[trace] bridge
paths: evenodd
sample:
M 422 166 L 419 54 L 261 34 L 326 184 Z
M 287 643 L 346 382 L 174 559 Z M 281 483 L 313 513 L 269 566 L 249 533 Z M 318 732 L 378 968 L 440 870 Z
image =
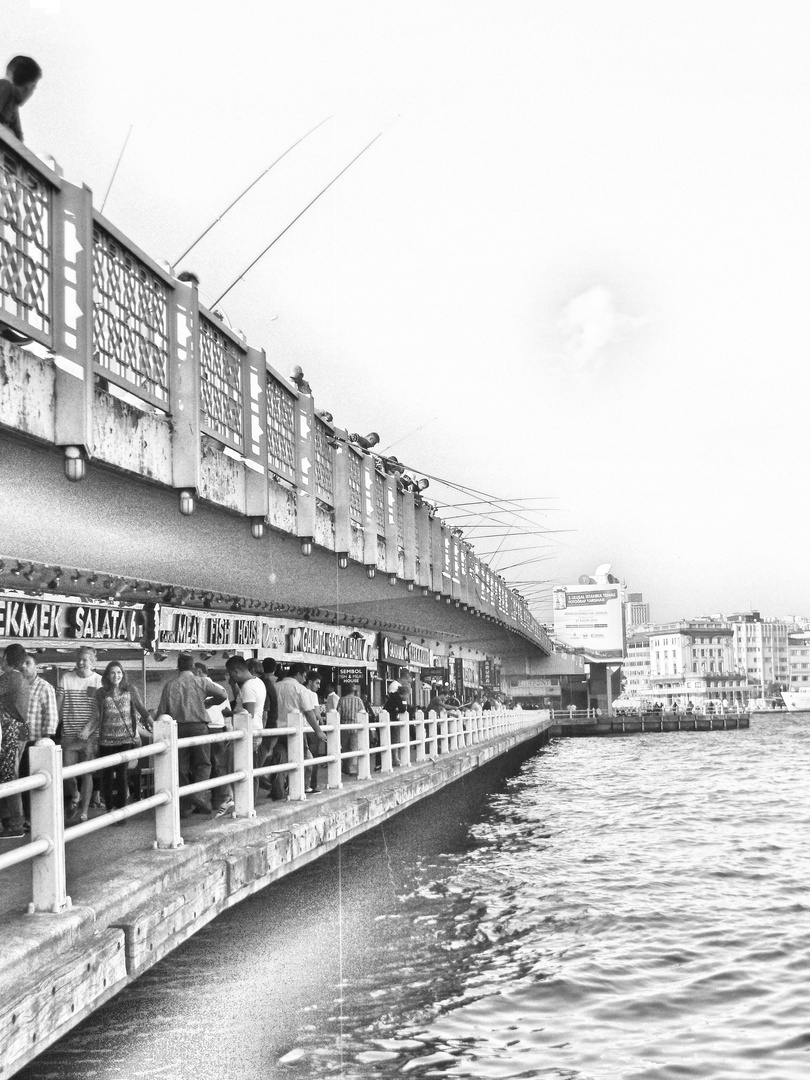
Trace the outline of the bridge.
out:
M 91 190 L 71 184 L 3 129 L 0 138 L 2 269 L 0 276 L 0 446 L 5 528 L 0 560 L 0 587 L 36 597 L 51 593 L 129 607 L 150 604 L 199 612 L 227 612 L 395 634 L 435 650 L 442 664 L 447 658 L 496 663 L 551 653 L 551 643 L 523 598 L 441 519 L 441 510 L 425 497 L 426 479 L 407 475 L 395 460 L 376 456 L 315 403 L 306 382 L 285 380 L 265 354 L 201 304 L 195 280 L 181 280 L 141 250 L 93 207 Z

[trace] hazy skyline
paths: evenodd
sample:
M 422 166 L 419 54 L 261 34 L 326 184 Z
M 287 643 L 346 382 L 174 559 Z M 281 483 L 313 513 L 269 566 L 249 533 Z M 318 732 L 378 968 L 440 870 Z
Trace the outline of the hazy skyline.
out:
M 89 184 L 100 208 L 129 128 L 132 132 L 104 213 L 153 258 L 172 261 L 265 166 L 321 119 L 334 117 L 284 160 L 181 265 L 200 274 L 202 300 L 211 303 L 331 178 L 381 129 L 384 135 L 286 235 L 222 304 L 227 315 L 284 375 L 301 364 L 320 406 L 351 430 L 375 430 L 408 465 L 505 498 L 544 496 L 547 528 L 567 530 L 548 540 L 554 560 L 505 573 L 569 583 L 607 561 L 632 592 L 642 592 L 656 621 L 756 606 L 766 615 L 810 614 L 810 580 L 805 568 L 806 491 L 799 459 L 809 375 L 806 363 L 810 165 L 808 145 L 810 10 L 801 3 L 580 2 L 308 3 L 5 0 L 6 53 L 31 53 L 45 76 L 21 117 L 28 147 L 53 154 L 70 181 Z M 550 600 L 534 607 L 539 618 L 550 619 Z

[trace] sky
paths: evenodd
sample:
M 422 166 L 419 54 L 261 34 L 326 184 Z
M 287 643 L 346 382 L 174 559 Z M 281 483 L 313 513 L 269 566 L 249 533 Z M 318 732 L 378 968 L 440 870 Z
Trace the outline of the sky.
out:
M 195 270 L 209 305 L 378 132 L 382 136 L 290 229 L 219 306 L 284 376 L 300 363 L 319 406 L 350 431 L 374 431 L 407 466 L 502 499 L 533 499 L 530 517 L 506 517 L 508 537 L 485 539 L 489 525 L 466 529 L 480 554 L 501 547 L 495 567 L 537 557 L 541 561 L 504 572 L 531 598 L 536 616 L 550 620 L 549 583 L 569 584 L 607 562 L 631 592 L 642 592 L 655 621 L 756 607 L 765 615 L 810 614 L 806 535 L 810 522 L 806 457 L 810 272 L 810 6 L 803 2 L 706 0 L 455 0 L 416 2 L 205 0 L 3 0 L 6 51 L 38 58 L 45 76 L 21 115 L 27 146 L 57 159 L 67 179 L 92 187 L 96 207 L 149 254 L 171 264 L 256 176 L 315 125 L 328 120 L 273 168 L 177 268 Z M 452 503 L 466 498 L 434 483 L 428 493 Z

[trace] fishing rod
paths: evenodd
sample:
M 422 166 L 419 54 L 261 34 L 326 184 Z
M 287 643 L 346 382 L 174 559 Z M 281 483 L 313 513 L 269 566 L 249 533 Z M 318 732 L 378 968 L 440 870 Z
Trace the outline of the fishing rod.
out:
M 216 307 L 221 301 L 249 272 L 311 206 L 378 140 L 384 131 L 381 131 L 335 176 L 273 240 L 214 302 L 212 307 Z
M 417 433 L 430 424 L 438 420 L 438 416 L 426 422 L 388 446 L 384 450 L 380 451 L 381 454 L 385 454 L 391 449 Z
M 129 129 L 117 161 L 110 181 L 101 206 L 100 213 L 103 213 L 105 205 L 110 193 L 111 188 L 115 179 L 120 163 L 122 159 L 128 142 L 134 125 L 130 125 Z
M 222 213 L 212 222 L 208 226 L 181 255 L 172 265 L 172 271 L 197 245 L 252 188 L 288 154 L 296 147 L 333 117 L 329 116 L 319 123 L 294 143 L 277 158 L 236 197 Z

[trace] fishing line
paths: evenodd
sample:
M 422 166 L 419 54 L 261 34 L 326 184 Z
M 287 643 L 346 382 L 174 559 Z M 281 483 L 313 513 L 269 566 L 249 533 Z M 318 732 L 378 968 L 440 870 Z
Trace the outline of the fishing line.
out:
M 131 134 L 134 125 L 130 125 L 129 129 L 117 161 L 109 184 L 101 206 L 100 213 L 103 213 L 112 185 L 114 181 L 121 161 Z

